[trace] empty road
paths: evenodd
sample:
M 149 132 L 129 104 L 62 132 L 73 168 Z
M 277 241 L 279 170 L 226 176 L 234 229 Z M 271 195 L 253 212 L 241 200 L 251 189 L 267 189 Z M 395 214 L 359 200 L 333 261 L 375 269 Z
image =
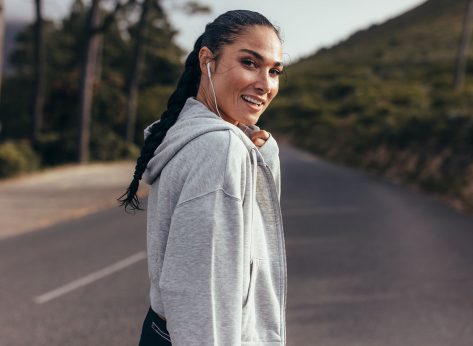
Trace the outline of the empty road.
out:
M 473 218 L 465 216 L 427 197 L 362 173 L 325 162 L 292 147 L 280 143 L 282 171 L 282 204 L 289 276 L 287 308 L 288 346 L 471 346 L 473 338 Z M 113 208 L 37 231 L 0 240 L 0 346 L 103 345 L 137 345 L 142 322 L 148 307 L 148 281 L 146 261 L 146 212 L 129 215 L 119 208 Z

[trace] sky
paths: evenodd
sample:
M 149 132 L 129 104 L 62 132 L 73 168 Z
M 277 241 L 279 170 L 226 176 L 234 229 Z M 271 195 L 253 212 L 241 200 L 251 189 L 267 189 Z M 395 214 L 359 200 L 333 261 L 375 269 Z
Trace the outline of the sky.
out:
M 162 0 L 162 4 L 167 11 L 171 22 L 179 32 L 176 40 L 179 45 L 188 52 L 192 50 L 193 45 L 198 36 L 203 32 L 205 25 L 220 14 L 229 10 L 242 9 L 257 11 L 264 15 L 281 30 L 283 41 L 284 63 L 288 65 L 305 56 L 311 55 L 323 47 L 329 47 L 346 38 L 356 31 L 366 28 L 373 24 L 378 24 L 383 22 L 423 3 L 426 0 L 292 0 L 288 1 L 264 0 L 253 1 L 247 0 L 232 1 L 226 0 L 199 0 L 199 3 L 211 6 L 212 13 L 207 15 L 197 15 L 190 17 L 175 9 L 176 4 L 182 4 L 186 0 Z M 5 0 L 5 11 L 7 19 L 15 18 L 29 20 L 33 19 L 33 0 Z M 49 18 L 60 18 L 67 13 L 72 0 L 44 0 L 44 15 Z M 102 0 L 106 3 L 111 0 Z

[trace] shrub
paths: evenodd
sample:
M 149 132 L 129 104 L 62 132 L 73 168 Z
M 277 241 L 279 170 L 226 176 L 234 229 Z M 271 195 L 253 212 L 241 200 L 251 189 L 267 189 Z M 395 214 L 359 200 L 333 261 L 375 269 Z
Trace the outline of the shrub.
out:
M 92 130 L 92 134 L 90 146 L 90 158 L 94 161 L 109 161 L 121 159 L 129 159 L 131 158 L 136 159 L 139 155 L 140 150 L 136 144 L 126 142 L 117 134 L 102 127 L 97 124 Z
M 0 144 L 0 178 L 3 178 L 34 170 L 38 168 L 40 164 L 40 161 L 38 156 L 32 148 L 28 140 L 22 140 L 14 141 L 10 140 Z

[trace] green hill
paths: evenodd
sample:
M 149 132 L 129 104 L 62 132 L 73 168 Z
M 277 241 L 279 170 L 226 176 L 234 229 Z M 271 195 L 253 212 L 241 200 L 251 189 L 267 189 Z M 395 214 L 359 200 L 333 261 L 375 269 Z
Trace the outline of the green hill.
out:
M 329 50 L 326 49 L 298 64 L 302 69 L 308 63 L 325 58 L 338 60 L 346 62 L 364 62 L 368 61 L 389 64 L 408 63 L 408 66 L 419 63 L 449 61 L 454 57 L 457 47 L 467 1 L 463 0 L 432 0 L 426 2 L 410 11 L 379 25 L 374 25 L 367 29 L 357 32 L 347 39 Z
M 285 137 L 292 142 L 330 160 L 365 169 L 445 197 L 456 206 L 473 212 L 473 56 L 471 48 L 468 57 L 466 83 L 461 91 L 454 92 L 452 84 L 456 58 L 467 0 L 430 0 L 400 16 L 358 32 L 333 47 L 324 49 L 287 67 L 287 80 L 282 79 L 280 93 L 261 120 L 261 125 Z

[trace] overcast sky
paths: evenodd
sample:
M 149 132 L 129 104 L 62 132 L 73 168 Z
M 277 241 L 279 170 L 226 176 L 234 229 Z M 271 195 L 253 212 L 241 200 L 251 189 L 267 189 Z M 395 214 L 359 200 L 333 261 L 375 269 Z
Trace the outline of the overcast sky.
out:
M 233 1 L 225 0 L 198 0 L 202 4 L 209 5 L 213 11 L 210 15 L 199 15 L 191 18 L 174 9 L 175 4 L 184 3 L 186 0 L 163 0 L 163 5 L 168 11 L 171 22 L 180 31 L 177 41 L 185 50 L 190 51 L 196 39 L 203 31 L 206 24 L 225 11 L 236 9 L 246 9 L 260 12 L 276 25 L 280 27 L 284 41 L 285 63 L 290 64 L 301 57 L 314 53 L 318 48 L 330 46 L 341 40 L 346 38 L 352 33 L 376 23 L 380 23 L 420 4 L 426 0 L 293 0 L 289 1 L 263 0 L 254 1 L 246 0 Z M 33 0 L 5 0 L 6 19 L 12 18 L 31 19 L 33 15 Z M 59 18 L 67 13 L 72 0 L 43 0 L 45 16 Z M 102 0 L 106 3 L 111 0 Z

